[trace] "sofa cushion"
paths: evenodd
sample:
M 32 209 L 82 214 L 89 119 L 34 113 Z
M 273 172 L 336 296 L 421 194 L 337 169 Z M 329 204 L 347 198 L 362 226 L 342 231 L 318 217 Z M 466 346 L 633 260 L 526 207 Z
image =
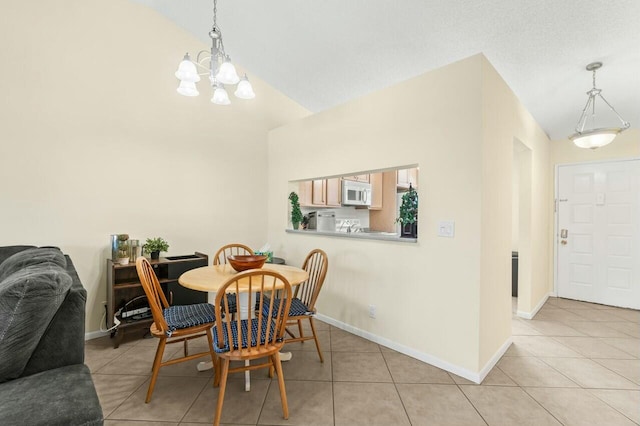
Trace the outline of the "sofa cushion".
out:
M 35 248 L 35 246 L 31 245 L 14 245 L 10 246 L 0 246 L 0 263 L 1 263 L 7 258 L 18 252 L 31 248 Z
M 10 275 L 0 282 L 0 383 L 16 378 L 20 376 L 42 336 L 64 299 L 72 284 L 72 279 L 64 269 L 52 262 L 46 262 L 38 265 L 29 266 Z
M 89 425 L 103 425 L 103 414 L 89 369 L 83 363 L 45 371 L 5 383 L 0 386 L 0 425 L 44 425 L 48 426 Z
M 4 260 L 0 265 L 0 282 L 14 273 L 29 266 L 36 265 L 47 262 L 51 262 L 58 265 L 62 268 L 66 268 L 66 260 L 63 253 L 58 248 L 48 247 L 44 248 L 31 248 L 17 252 Z
M 65 254 L 66 264 L 66 271 L 72 279 L 72 285 L 66 297 L 50 323 L 23 372 L 22 376 L 29 375 L 49 369 L 84 362 L 86 291 L 82 284 L 71 259 Z

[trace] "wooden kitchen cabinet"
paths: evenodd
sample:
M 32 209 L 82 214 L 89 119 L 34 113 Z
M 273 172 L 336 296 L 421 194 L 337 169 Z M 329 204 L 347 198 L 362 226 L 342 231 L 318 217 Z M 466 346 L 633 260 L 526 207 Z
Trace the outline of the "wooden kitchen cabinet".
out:
M 369 175 L 370 179 L 371 189 L 371 204 L 369 208 L 371 210 L 381 210 L 383 207 L 383 173 L 373 173 Z
M 326 180 L 312 180 L 312 205 L 326 205 Z
M 408 189 L 410 184 L 414 188 L 418 187 L 418 168 L 411 168 L 409 169 L 401 169 L 397 170 L 397 187 L 401 189 Z
M 304 181 L 299 183 L 299 191 L 298 189 L 299 202 L 302 207 L 309 206 L 313 206 L 312 194 L 313 192 L 313 181 Z
M 370 182 L 370 175 L 368 174 L 360 174 L 362 175 L 346 176 L 342 179 L 355 181 L 362 182 Z
M 370 230 L 374 231 L 389 232 L 396 232 L 397 202 L 396 204 L 397 184 L 396 180 L 397 176 L 396 170 L 382 172 L 382 194 L 384 202 L 381 209 L 373 210 L 368 211 L 370 220 L 369 224 Z
M 341 198 L 341 191 L 342 191 L 340 178 L 334 178 L 330 179 L 325 179 L 326 205 L 332 207 L 340 207 L 342 199 Z
M 320 179 L 301 182 L 299 185 L 299 197 L 300 205 L 307 207 L 341 207 L 341 178 L 332 178 L 330 179 Z

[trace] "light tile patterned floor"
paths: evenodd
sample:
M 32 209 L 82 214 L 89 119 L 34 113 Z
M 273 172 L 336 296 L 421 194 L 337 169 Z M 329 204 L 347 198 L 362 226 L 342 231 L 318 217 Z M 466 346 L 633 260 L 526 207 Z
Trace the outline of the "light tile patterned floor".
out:
M 231 376 L 223 410 L 223 425 L 316 425 L 320 426 L 423 425 L 640 425 L 640 312 L 551 297 L 533 321 L 513 317 L 512 326 L 514 343 L 480 386 L 454 375 L 320 322 L 318 327 L 325 360 L 324 365 L 320 363 L 312 342 L 291 344 L 285 347 L 293 353 L 293 359 L 283 365 L 290 411 L 289 421 L 282 418 L 277 382 L 268 379 L 264 370 L 252 373 L 251 392 L 244 392 L 242 375 Z M 144 404 L 156 339 L 128 339 L 116 350 L 107 337 L 86 342 L 86 362 L 91 369 L 104 412 L 106 426 L 193 425 L 211 423 L 218 390 L 212 387 L 212 373 L 196 371 L 197 361 L 162 368 L 151 403 Z M 165 356 L 170 357 L 182 349 L 176 344 Z M 205 342 L 196 342 L 192 348 L 202 347 Z

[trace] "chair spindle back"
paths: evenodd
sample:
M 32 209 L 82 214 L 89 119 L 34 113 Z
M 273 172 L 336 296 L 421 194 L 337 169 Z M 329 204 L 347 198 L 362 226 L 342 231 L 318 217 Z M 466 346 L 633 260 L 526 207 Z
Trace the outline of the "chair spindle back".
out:
M 231 243 L 233 244 L 228 244 L 220 248 L 215 254 L 213 258 L 213 265 L 226 264 L 228 256 L 235 255 L 254 255 L 254 251 L 249 247 L 245 245 L 237 243 Z
M 306 270 L 309 274 L 308 280 L 296 287 L 294 297 L 298 298 L 307 306 L 310 311 L 314 311 L 316 300 L 319 294 L 325 279 L 328 267 L 328 259 L 326 253 L 320 249 L 314 249 L 307 255 L 302 268 Z
M 141 283 L 147 297 L 148 301 L 156 327 L 163 332 L 167 332 L 169 328 L 163 314 L 163 309 L 169 307 L 169 304 L 166 298 L 151 264 L 145 257 L 139 257 L 136 261 L 136 269 Z

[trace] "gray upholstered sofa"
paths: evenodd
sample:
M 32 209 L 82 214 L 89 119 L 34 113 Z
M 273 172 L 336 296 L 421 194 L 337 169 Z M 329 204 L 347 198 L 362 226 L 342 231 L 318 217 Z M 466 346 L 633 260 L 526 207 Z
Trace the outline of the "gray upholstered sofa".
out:
M 84 339 L 86 292 L 81 283 L 71 260 L 56 248 L 37 248 L 30 246 L 0 246 L 0 425 L 103 425 L 102 411 L 88 367 L 84 363 Z

